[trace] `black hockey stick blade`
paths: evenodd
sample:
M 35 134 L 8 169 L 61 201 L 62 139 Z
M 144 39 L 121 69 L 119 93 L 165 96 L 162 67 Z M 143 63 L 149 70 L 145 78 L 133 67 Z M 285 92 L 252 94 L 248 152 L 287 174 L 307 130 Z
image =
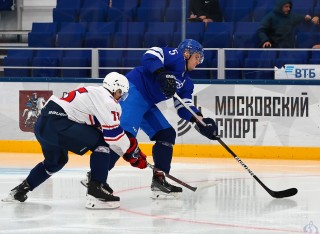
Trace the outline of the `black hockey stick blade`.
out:
M 253 176 L 253 177 L 272 197 L 277 198 L 281 198 L 290 197 L 296 195 L 298 191 L 297 188 L 292 188 L 280 191 L 274 191 L 270 189 L 262 183 L 258 177 L 254 175 Z
M 273 197 L 276 198 L 281 198 L 294 196 L 299 191 L 295 188 L 292 188 L 280 191 L 274 191 L 270 189 L 253 173 L 248 167 L 232 150 L 219 138 L 216 140 L 234 157 L 238 163 L 242 165 L 257 182 Z
M 168 173 L 164 172 L 167 178 L 168 178 L 185 187 L 195 192 L 197 189 L 197 187 L 195 187 L 191 186 L 184 182 L 174 177 Z M 147 162 L 148 167 L 149 167 L 154 170 L 157 171 L 161 171 L 161 170 L 155 167 L 153 167 L 155 166 Z

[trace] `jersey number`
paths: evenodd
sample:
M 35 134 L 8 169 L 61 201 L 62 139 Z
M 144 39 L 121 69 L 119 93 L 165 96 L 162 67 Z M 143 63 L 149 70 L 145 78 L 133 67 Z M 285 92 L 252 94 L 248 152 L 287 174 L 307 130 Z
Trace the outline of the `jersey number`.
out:
M 113 111 L 110 112 L 113 114 L 113 120 L 116 121 L 120 121 L 120 116 L 119 112 Z
M 60 99 L 68 102 L 69 102 L 69 103 L 73 101 L 76 96 L 77 92 L 80 94 L 82 93 L 86 93 L 88 92 L 86 88 L 82 87 L 83 88 L 80 88 L 76 90 L 74 90 L 68 93 L 66 97 Z
M 175 49 L 168 52 L 171 56 L 172 55 L 178 54 L 178 53 L 177 49 Z

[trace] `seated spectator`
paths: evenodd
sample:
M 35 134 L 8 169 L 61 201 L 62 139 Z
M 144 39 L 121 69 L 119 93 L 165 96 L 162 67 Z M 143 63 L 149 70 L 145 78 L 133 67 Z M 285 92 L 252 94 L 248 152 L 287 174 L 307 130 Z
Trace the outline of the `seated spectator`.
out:
M 188 19 L 189 21 L 196 22 L 203 22 L 207 24 L 209 22 L 221 22 L 222 20 L 222 14 L 220 10 L 219 1 L 220 0 L 190 0 L 189 5 L 189 13 L 190 17 Z
M 317 24 L 319 24 L 319 16 L 314 16 L 312 19 L 312 23 Z M 320 49 L 320 44 L 317 44 L 312 47 L 314 49 Z
M 317 24 L 319 24 L 319 16 L 314 16 L 312 19 L 312 23 Z
M 306 21 L 311 21 L 311 15 L 301 15 L 290 12 L 292 11 L 292 0 L 277 0 L 274 10 L 270 12 L 262 19 L 260 28 L 256 31 L 260 40 L 260 44 L 259 47 L 266 48 L 272 47 L 273 48 L 292 48 L 293 46 L 292 34 L 294 31 L 294 27 L 305 20 Z

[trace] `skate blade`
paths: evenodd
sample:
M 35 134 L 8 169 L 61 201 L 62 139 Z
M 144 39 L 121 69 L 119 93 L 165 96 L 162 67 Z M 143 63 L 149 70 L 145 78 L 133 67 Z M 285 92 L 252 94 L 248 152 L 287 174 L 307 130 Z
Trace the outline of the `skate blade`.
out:
M 87 195 L 87 199 L 85 207 L 88 209 L 115 209 L 120 207 L 120 201 L 115 201 L 105 202 L 98 199 L 90 195 Z
M 8 197 L 1 199 L 2 202 L 15 203 L 20 203 L 20 201 L 15 199 L 14 197 L 9 195 Z
M 152 195 L 151 198 L 155 200 L 173 200 L 181 198 L 181 193 L 165 193 L 161 191 L 152 191 Z
M 88 183 L 87 179 L 84 179 L 79 182 L 83 185 L 83 186 L 87 188 L 88 187 Z

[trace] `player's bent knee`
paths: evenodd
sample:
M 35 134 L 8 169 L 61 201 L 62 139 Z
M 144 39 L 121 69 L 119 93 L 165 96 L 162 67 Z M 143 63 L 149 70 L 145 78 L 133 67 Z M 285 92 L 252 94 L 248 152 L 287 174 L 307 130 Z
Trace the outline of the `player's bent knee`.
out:
M 103 145 L 101 146 L 97 146 L 93 151 L 93 152 L 100 153 L 110 154 L 110 148 L 107 146 Z
M 93 152 L 99 152 L 106 153 L 110 153 L 110 149 L 108 144 L 107 144 L 102 136 L 98 138 L 98 140 L 95 145 L 91 150 Z
M 63 168 L 65 164 L 58 164 L 48 163 L 44 162 L 44 166 L 46 173 L 50 176 L 59 171 Z
M 175 144 L 176 135 L 176 131 L 171 127 L 170 128 L 164 129 L 156 133 L 152 138 L 152 140 L 159 142 L 165 142 L 170 144 L 173 145 Z

